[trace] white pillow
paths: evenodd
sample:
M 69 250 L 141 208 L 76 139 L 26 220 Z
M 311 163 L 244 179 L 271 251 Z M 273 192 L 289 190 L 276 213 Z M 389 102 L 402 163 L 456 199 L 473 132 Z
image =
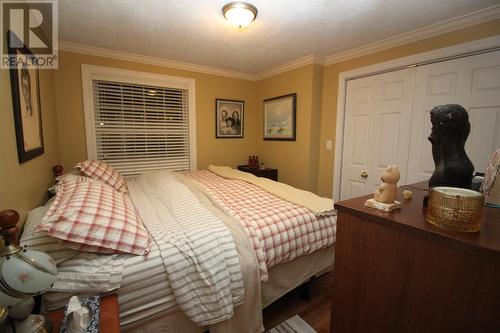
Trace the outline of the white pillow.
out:
M 36 208 L 28 213 L 23 233 L 20 240 L 20 244 L 42 251 L 52 256 L 57 265 L 58 273 L 56 281 L 51 289 L 53 291 L 75 293 L 83 293 L 87 292 L 94 293 L 107 292 L 119 288 L 121 283 L 123 270 L 123 263 L 126 256 L 112 255 L 102 255 L 91 253 L 83 252 L 65 247 L 60 241 L 55 238 L 49 236 L 43 231 L 37 231 L 36 228 L 49 209 L 50 203 L 46 205 Z
M 20 245 L 24 246 L 25 245 L 48 254 L 55 260 L 56 264 L 59 264 L 69 259 L 76 257 L 79 253 L 79 251 L 67 248 L 68 247 L 63 246 L 61 242 L 55 238 L 48 236 L 45 231 L 37 231 L 36 228 L 39 225 L 49 209 L 48 205 L 36 208 L 28 213 L 26 221 L 22 235 L 20 239 Z

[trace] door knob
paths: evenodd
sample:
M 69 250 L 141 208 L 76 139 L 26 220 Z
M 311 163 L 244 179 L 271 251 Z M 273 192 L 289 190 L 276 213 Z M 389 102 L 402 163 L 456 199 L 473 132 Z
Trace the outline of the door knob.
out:
M 366 172 L 362 172 L 361 175 L 362 178 L 366 179 L 368 177 L 368 173 Z

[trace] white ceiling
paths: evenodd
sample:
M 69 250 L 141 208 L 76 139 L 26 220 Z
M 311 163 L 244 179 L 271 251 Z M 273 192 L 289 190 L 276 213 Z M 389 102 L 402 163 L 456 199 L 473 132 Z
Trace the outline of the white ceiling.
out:
M 222 16 L 221 9 L 229 0 L 62 0 L 59 4 L 60 39 L 64 41 L 207 66 L 248 73 L 258 73 L 308 55 L 324 57 L 358 47 L 499 4 L 499 0 L 259 0 L 247 0 L 258 8 L 258 18 L 247 28 L 240 31 L 229 24 Z

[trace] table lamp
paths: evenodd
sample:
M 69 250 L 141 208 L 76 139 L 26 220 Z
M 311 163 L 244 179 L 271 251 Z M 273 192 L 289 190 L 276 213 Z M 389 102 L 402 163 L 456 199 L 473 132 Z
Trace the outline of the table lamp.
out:
M 14 324 L 16 333 L 49 332 L 49 324 L 42 315 L 30 315 L 34 305 L 33 296 L 39 295 L 45 292 L 54 284 L 57 274 L 57 269 L 54 260 L 46 253 L 18 245 L 18 228 L 19 214 L 13 210 L 0 211 L 0 307 L 0 311 L 7 309 L 11 318 L 16 320 Z

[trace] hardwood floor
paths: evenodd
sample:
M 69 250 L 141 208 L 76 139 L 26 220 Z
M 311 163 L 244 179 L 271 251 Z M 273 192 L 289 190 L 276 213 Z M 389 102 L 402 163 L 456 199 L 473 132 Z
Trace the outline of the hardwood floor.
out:
M 264 324 L 266 330 L 269 330 L 281 322 L 297 314 L 301 316 L 307 323 L 319 333 L 328 333 L 330 325 L 331 293 L 331 285 L 332 273 L 330 272 L 312 281 L 310 286 L 311 296 L 311 301 L 305 301 L 300 298 L 300 287 L 295 289 L 272 304 L 263 310 Z

